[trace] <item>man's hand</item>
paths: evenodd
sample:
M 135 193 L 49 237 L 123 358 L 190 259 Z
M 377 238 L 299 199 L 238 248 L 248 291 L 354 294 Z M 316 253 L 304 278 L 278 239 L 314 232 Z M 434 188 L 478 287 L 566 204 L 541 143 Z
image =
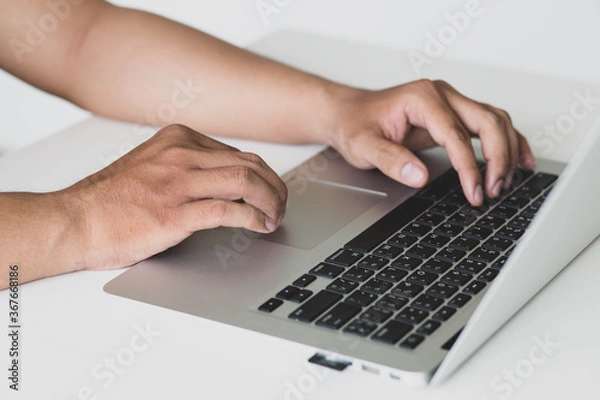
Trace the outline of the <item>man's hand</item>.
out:
M 103 269 L 131 265 L 177 244 L 195 231 L 223 226 L 244 228 L 265 233 L 275 230 L 284 214 L 287 197 L 286 185 L 257 155 L 242 152 L 180 125 L 173 125 L 163 129 L 148 141 L 103 170 L 59 193 L 68 209 L 78 210 L 84 225 L 83 235 L 84 241 L 80 250 L 86 252 L 85 267 L 89 269 Z
M 514 169 L 519 164 L 531 169 L 535 168 L 535 160 L 526 140 L 513 126 L 510 118 L 505 111 L 469 99 L 459 93 L 446 82 L 423 80 L 376 92 L 362 91 L 351 92 L 341 109 L 339 126 L 335 128 L 330 143 L 354 166 L 364 169 L 376 167 L 390 177 L 411 187 L 422 187 L 428 180 L 428 170 L 413 152 L 437 145 L 444 146 L 454 167 L 458 171 L 464 192 L 470 203 L 477 206 L 482 204 L 484 192 L 490 197 L 497 197 L 502 189 L 510 186 Z M 471 142 L 472 135 L 480 138 L 484 156 L 488 164 L 484 183 L 477 166 Z

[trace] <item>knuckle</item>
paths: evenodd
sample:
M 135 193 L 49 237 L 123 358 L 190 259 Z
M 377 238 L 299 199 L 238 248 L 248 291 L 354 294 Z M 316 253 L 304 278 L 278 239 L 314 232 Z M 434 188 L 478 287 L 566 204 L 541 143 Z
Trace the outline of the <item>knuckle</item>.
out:
M 256 164 L 261 166 L 265 165 L 265 163 L 261 157 L 253 153 L 245 152 L 239 152 L 241 153 L 236 153 L 238 157 L 247 162 L 252 164 Z
M 421 90 L 429 92 L 437 92 L 437 87 L 435 82 L 430 79 L 425 78 L 417 81 L 416 82 L 416 83 Z
M 437 79 L 432 82 L 438 87 L 451 88 L 453 87 L 449 84 L 449 83 L 444 80 L 438 79 Z
M 254 174 L 253 170 L 246 166 L 238 166 L 233 168 L 233 173 L 234 179 L 243 187 L 247 186 L 253 182 Z
M 213 221 L 216 226 L 221 225 L 229 211 L 228 203 L 223 200 L 214 200 L 209 203 L 207 208 L 207 212 L 209 215 L 209 219 Z
M 500 128 L 503 129 L 505 125 L 505 122 L 499 113 L 492 111 L 487 111 L 484 115 L 484 120 L 486 125 L 491 128 L 494 129 Z

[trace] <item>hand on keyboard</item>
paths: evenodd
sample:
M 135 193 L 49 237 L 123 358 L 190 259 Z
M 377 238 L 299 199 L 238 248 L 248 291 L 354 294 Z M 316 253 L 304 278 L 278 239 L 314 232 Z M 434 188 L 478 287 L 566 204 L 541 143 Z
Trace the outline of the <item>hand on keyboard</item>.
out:
M 428 172 L 424 164 L 412 152 L 438 145 L 445 147 L 454 168 L 458 171 L 464 193 L 471 204 L 477 206 L 482 205 L 484 192 L 491 198 L 497 197 L 502 188 L 510 186 L 513 171 L 519 164 L 529 169 L 535 168 L 535 160 L 526 140 L 513 126 L 509 115 L 503 110 L 466 98 L 445 82 L 421 80 L 382 91 L 363 91 L 353 97 L 346 109 L 348 114 L 342 116 L 345 121 L 333 139 L 333 146 L 353 165 L 361 169 L 378 168 L 387 175 L 409 186 L 422 187 L 427 182 Z M 485 182 L 480 175 L 471 143 L 471 136 L 480 137 L 487 166 Z

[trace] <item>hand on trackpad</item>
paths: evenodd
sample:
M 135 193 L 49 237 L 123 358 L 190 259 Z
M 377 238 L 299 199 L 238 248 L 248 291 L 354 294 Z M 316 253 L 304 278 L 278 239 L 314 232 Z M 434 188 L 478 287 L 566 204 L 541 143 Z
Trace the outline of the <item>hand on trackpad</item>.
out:
M 387 197 L 385 193 L 369 191 L 322 181 L 314 181 L 303 178 L 293 177 L 294 185 L 290 185 L 286 217 L 280 227 L 275 232 L 263 236 L 264 240 L 303 249 L 310 250 L 328 238 L 376 204 Z

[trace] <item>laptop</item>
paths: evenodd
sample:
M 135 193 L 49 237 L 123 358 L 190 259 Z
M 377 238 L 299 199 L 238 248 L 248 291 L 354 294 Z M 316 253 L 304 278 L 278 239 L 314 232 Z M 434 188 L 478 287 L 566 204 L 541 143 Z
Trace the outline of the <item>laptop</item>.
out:
M 464 198 L 456 174 L 442 149 L 432 149 L 419 154 L 430 171 L 431 181 L 423 190 L 410 189 L 375 171 L 361 171 L 350 166 L 333 149 L 326 149 L 282 176 L 289 189 L 288 211 L 282 226 L 273 234 L 261 235 L 238 229 L 220 228 L 196 233 L 179 245 L 137 265 L 105 285 L 106 292 L 291 341 L 315 350 L 309 361 L 340 371 L 354 369 L 385 376 L 414 387 L 442 382 L 600 233 L 600 187 L 595 184 L 600 166 L 600 122 L 596 121 L 579 145 L 569 164 L 540 158 L 536 171 L 517 169 L 513 185 L 497 199 L 486 199 L 484 206 L 474 209 Z M 322 39 L 313 39 L 322 46 Z

